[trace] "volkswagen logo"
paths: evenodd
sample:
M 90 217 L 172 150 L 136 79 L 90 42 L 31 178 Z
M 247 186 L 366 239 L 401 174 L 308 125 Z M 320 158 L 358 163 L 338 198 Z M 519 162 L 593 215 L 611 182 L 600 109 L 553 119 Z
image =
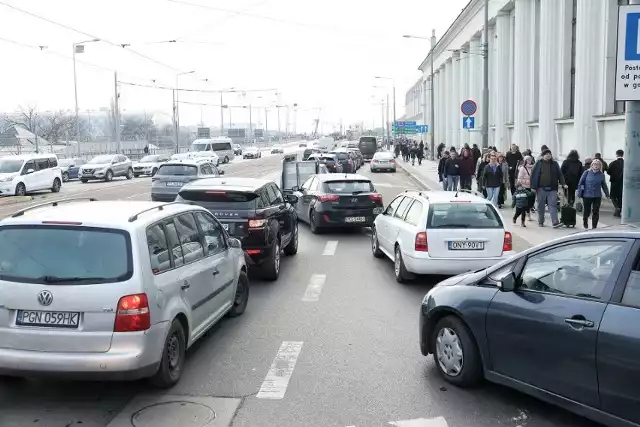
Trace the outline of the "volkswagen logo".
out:
M 40 292 L 37 297 L 39 303 L 43 306 L 50 306 L 53 301 L 53 296 L 51 292 L 46 290 Z

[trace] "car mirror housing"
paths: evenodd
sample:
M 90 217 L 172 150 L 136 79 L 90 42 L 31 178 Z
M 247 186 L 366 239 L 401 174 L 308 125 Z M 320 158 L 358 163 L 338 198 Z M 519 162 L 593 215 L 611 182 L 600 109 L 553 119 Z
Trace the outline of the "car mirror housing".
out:
M 498 283 L 498 287 L 501 291 L 506 292 L 511 292 L 515 290 L 516 288 L 516 278 L 515 273 L 511 272 L 503 278 Z

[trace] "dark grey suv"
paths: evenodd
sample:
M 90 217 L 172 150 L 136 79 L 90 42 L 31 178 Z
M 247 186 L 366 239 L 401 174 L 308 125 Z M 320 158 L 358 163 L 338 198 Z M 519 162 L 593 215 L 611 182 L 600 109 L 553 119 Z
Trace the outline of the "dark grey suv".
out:
M 427 293 L 422 303 L 419 324 L 419 341 L 423 355 L 434 354 L 437 369 L 448 382 L 460 386 L 471 386 L 483 379 L 509 386 L 609 426 L 640 426 L 640 267 L 640 229 L 628 226 L 620 226 L 601 231 L 581 232 L 537 246 L 491 268 L 450 278 L 440 283 Z

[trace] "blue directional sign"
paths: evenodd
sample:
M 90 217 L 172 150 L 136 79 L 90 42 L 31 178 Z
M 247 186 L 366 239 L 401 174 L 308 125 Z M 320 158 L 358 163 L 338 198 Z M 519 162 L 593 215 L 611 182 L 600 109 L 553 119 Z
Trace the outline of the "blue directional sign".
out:
M 640 60 L 640 55 L 638 43 L 639 39 L 640 13 L 626 13 L 626 24 L 625 47 L 625 60 L 629 61 L 632 60 Z
M 618 29 L 617 54 L 615 91 L 615 99 L 618 101 L 633 101 L 640 100 L 640 85 L 637 84 L 640 79 L 640 5 L 619 6 Z
M 416 125 L 416 129 L 417 133 L 427 133 L 428 131 L 428 125 Z
M 393 124 L 393 126 L 400 128 L 407 127 L 415 127 L 416 125 L 416 121 L 395 121 Z
M 463 115 L 468 116 L 473 116 L 477 111 L 477 105 L 474 100 L 469 99 L 464 101 L 461 105 L 461 111 Z
M 468 129 L 468 130 L 476 128 L 475 127 L 475 117 L 463 117 L 462 119 L 463 129 Z

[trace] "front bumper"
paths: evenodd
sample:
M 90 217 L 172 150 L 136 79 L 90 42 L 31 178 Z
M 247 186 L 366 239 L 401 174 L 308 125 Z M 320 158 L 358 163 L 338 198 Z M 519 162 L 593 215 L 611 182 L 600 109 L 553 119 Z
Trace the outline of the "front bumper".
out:
M 82 172 L 84 173 L 78 175 L 78 177 L 82 180 L 100 180 L 105 179 L 106 174 L 108 170 L 103 170 L 105 171 L 95 171 L 90 173 Z
M 12 376 L 51 376 L 74 379 L 134 380 L 151 376 L 157 371 L 160 361 L 164 345 L 167 323 L 160 323 L 143 332 L 121 333 L 114 333 L 112 338 L 111 347 L 107 352 L 97 353 L 73 352 L 46 352 L 8 349 L 0 348 L 0 374 Z
M 411 273 L 422 275 L 455 275 L 487 268 L 505 260 L 516 254 L 516 252 L 513 251 L 509 252 L 504 252 L 500 257 L 474 258 L 432 258 L 426 253 L 403 253 L 402 256 L 406 269 Z
M 134 168 L 133 171 L 134 171 L 134 175 L 146 175 L 151 176 L 153 171 L 153 168 L 148 168 L 138 169 Z
M 13 181 L 7 181 L 5 182 L 0 182 L 0 195 L 5 196 L 15 195 L 15 192 L 17 184 L 14 184 Z

